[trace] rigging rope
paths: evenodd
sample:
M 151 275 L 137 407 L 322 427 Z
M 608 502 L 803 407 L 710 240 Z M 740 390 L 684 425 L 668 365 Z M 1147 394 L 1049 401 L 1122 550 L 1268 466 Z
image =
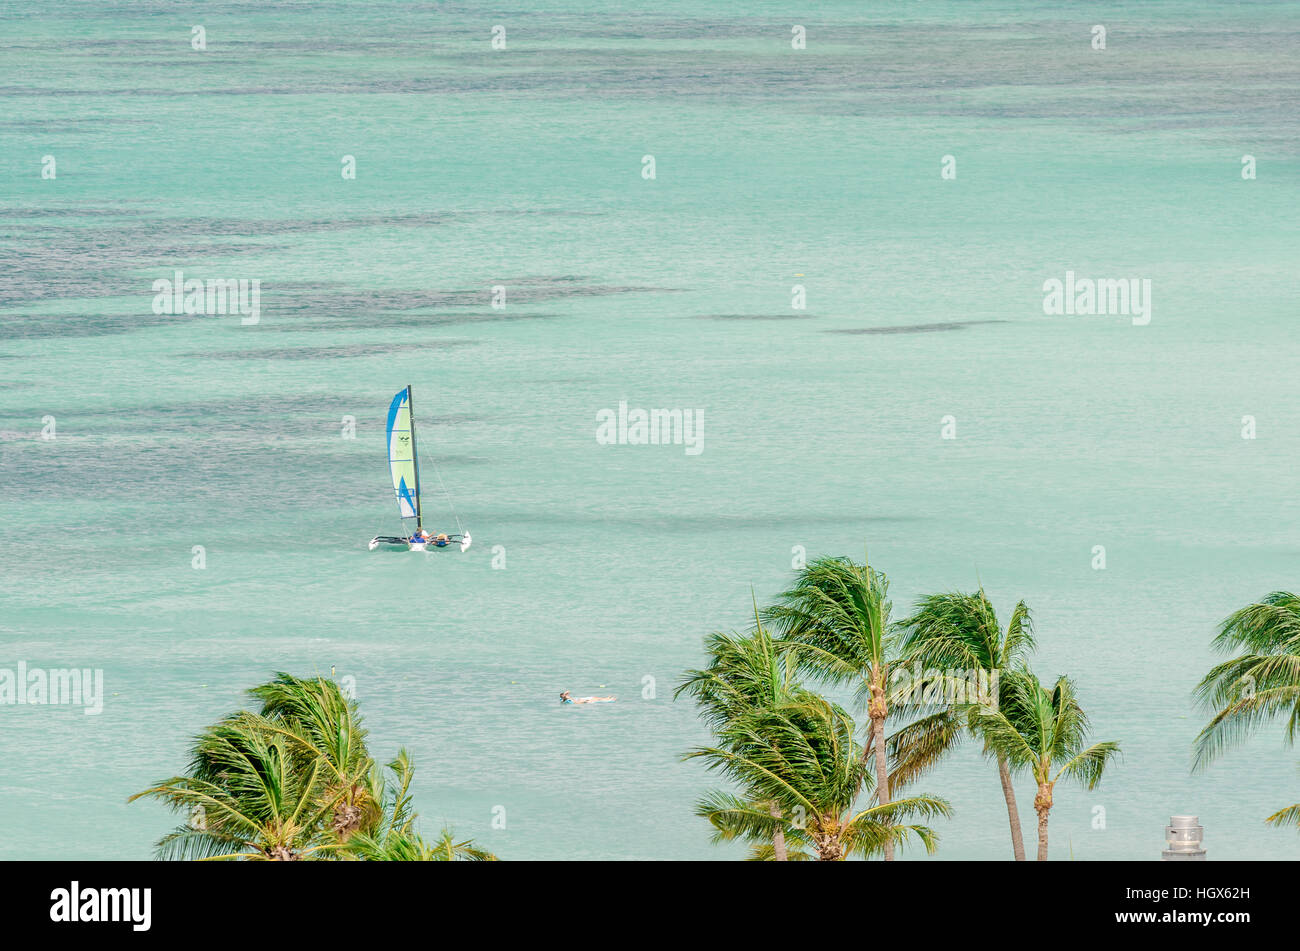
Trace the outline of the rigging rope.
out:
M 458 531 L 463 535 L 463 527 L 451 499 L 450 495 L 446 489 L 439 469 L 435 461 L 431 458 L 431 463 L 443 494 L 446 499 L 449 508 L 456 522 Z

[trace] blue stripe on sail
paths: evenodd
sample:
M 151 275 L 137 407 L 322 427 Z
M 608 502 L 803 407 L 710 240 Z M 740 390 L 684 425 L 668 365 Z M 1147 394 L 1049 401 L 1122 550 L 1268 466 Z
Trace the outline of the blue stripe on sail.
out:
M 399 511 L 402 517 L 416 517 L 413 493 L 406 483 L 403 477 L 398 488 Z
M 393 430 L 396 417 L 406 397 L 406 390 L 404 389 L 396 394 L 391 403 L 387 418 L 386 429 L 389 444 L 391 445 L 391 435 Z

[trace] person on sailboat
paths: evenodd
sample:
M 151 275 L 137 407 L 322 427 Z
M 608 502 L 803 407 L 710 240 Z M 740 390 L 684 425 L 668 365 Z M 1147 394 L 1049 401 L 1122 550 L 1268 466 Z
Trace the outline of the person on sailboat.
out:
M 410 541 L 414 543 L 430 543 L 438 547 L 446 547 L 451 540 L 446 533 L 440 533 L 435 536 L 431 536 L 427 530 L 421 529 L 411 536 Z

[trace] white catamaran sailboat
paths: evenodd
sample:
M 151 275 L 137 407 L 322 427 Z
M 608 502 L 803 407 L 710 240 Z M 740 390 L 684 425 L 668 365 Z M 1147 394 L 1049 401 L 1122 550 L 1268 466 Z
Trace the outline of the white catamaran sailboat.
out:
M 423 527 L 419 471 L 411 388 L 410 384 L 392 398 L 387 417 L 386 430 L 390 471 L 404 529 L 407 519 L 415 519 L 415 530 L 407 537 L 377 536 L 368 543 L 372 551 L 381 544 L 404 545 L 411 551 L 445 548 L 457 543 L 462 553 L 470 547 L 472 539 L 468 531 L 429 534 Z

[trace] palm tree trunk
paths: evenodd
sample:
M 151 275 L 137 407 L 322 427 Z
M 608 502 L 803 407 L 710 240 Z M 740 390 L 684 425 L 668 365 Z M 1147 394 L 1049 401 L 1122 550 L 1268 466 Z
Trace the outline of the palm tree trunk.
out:
M 841 861 L 845 858 L 843 845 L 838 834 L 815 833 L 813 837 L 818 861 Z
M 774 835 L 773 840 L 774 860 L 780 862 L 787 861 L 787 854 L 785 838 L 783 829 L 778 828 Z M 774 818 L 780 818 L 781 814 L 776 802 L 769 802 L 769 814 Z
M 867 730 L 864 745 L 860 773 L 858 780 L 857 792 L 860 792 L 865 782 L 867 773 L 874 758 L 874 748 L 875 724 L 874 720 L 868 720 Z
M 1044 861 L 1048 860 L 1048 821 L 1050 810 L 1052 806 L 1052 784 L 1040 783 L 1034 804 L 1038 817 L 1038 842 L 1037 861 Z
M 877 779 L 877 799 L 880 805 L 886 805 L 891 801 L 889 788 L 884 723 L 885 717 L 872 717 L 872 724 L 875 752 L 875 760 Z M 885 841 L 884 848 L 884 861 L 894 861 L 894 844 L 892 838 Z
M 1014 789 L 1011 780 L 1009 768 L 1004 757 L 999 756 L 997 760 L 1000 779 L 1008 811 L 1014 857 L 1015 861 L 1025 861 L 1025 856 L 1023 838 Z

